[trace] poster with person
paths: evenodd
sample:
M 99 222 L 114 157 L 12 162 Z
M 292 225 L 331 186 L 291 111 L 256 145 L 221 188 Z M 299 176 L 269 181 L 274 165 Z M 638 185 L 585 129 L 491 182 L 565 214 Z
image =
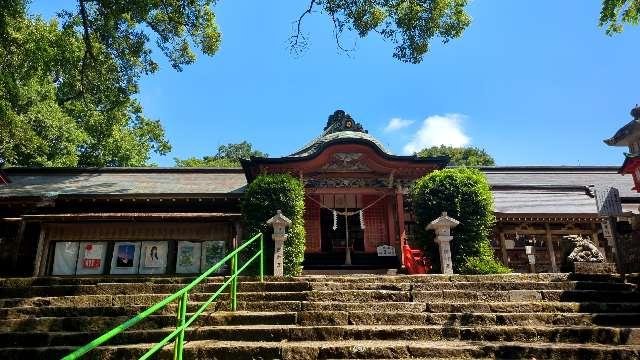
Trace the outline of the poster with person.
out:
M 162 274 L 166 273 L 167 253 L 168 245 L 166 241 L 146 241 L 141 244 L 142 248 L 139 269 L 139 274 Z
M 79 249 L 79 242 L 56 242 L 54 250 L 54 260 L 52 272 L 52 275 L 75 275 L 77 261 Z
M 176 273 L 183 274 L 194 273 L 198 273 L 200 269 L 201 255 L 201 244 L 196 242 L 180 241 L 178 245 L 176 268 Z
M 140 254 L 140 243 L 128 242 L 116 242 L 114 246 L 113 255 L 111 262 L 111 274 L 138 274 L 138 266 Z
M 202 260 L 201 273 L 207 270 L 220 261 L 226 256 L 226 247 L 224 241 L 207 241 L 202 243 Z M 228 264 L 226 264 L 216 271 L 216 274 L 222 274 L 226 272 L 228 268 Z
M 104 267 L 107 243 L 103 242 L 80 242 L 79 247 L 79 254 L 76 266 L 76 275 L 95 275 L 103 273 Z

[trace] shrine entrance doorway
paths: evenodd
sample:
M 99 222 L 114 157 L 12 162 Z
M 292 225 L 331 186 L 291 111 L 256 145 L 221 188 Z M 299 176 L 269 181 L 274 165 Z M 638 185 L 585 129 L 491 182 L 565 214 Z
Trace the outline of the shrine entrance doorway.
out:
M 345 209 L 345 213 L 352 213 L 352 215 L 343 215 L 337 214 L 334 219 L 333 213 L 326 210 L 321 211 L 321 251 L 324 253 L 336 253 L 345 254 L 346 247 L 348 246 L 352 252 L 357 252 L 362 253 L 365 251 L 364 236 L 364 231 L 362 228 L 359 215 L 359 209 Z

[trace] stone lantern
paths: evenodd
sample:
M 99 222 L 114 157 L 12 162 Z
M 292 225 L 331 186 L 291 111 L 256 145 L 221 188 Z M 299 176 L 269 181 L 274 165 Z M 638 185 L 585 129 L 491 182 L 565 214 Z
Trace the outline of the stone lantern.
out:
M 286 228 L 291 226 L 292 221 L 282 214 L 282 210 L 277 210 L 277 214 L 268 220 L 266 224 L 273 226 L 274 231 L 273 234 L 273 239 L 275 244 L 274 259 L 274 276 L 284 276 L 284 267 L 283 260 L 284 262 L 283 244 L 287 237 Z
M 460 224 L 460 222 L 448 216 L 447 212 L 443 212 L 441 217 L 438 218 L 432 222 L 427 226 L 427 230 L 434 230 L 436 237 L 435 241 L 439 247 L 441 270 L 443 274 L 453 274 L 453 268 L 451 252 L 450 243 L 453 238 L 451 235 L 450 230 Z

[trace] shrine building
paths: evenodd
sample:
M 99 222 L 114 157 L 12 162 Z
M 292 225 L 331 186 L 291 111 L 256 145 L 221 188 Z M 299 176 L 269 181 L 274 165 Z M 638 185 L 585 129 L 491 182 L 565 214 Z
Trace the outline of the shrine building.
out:
M 410 187 L 415 180 L 431 172 L 448 166 L 448 159 L 395 155 L 345 112 L 339 110 L 330 116 L 320 135 L 288 156 L 273 158 L 256 157 L 242 161 L 242 169 L 186 168 L 7 168 L 0 171 L 0 270 L 1 274 L 26 276 L 75 275 L 196 274 L 212 265 L 240 240 L 252 235 L 243 233 L 240 200 L 248 183 L 263 173 L 289 173 L 301 179 L 305 187 L 305 213 L 306 245 L 304 269 L 310 272 L 334 269 L 402 269 L 405 260 L 402 249 L 415 243 L 416 226 L 409 198 Z M 625 213 L 638 212 L 640 194 L 633 191 L 633 180 L 619 175 L 617 167 L 552 167 L 521 166 L 517 167 L 480 167 L 489 180 L 495 201 L 497 222 L 492 241 L 496 257 L 518 273 L 530 269 L 524 249 L 525 242 L 536 244 L 536 272 L 558 272 L 562 270 L 561 238 L 576 233 L 588 237 L 611 259 L 613 250 L 603 227 L 598 195 L 605 189 L 617 188 Z

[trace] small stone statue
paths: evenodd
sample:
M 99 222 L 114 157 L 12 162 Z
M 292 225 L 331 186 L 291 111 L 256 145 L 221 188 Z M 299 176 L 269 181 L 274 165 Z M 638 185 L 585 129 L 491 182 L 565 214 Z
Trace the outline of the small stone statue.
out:
M 562 237 L 570 243 L 573 249 L 567 257 L 567 262 L 570 263 L 582 262 L 597 263 L 605 263 L 606 261 L 604 256 L 593 243 L 588 240 L 583 238 L 579 235 L 571 235 Z

